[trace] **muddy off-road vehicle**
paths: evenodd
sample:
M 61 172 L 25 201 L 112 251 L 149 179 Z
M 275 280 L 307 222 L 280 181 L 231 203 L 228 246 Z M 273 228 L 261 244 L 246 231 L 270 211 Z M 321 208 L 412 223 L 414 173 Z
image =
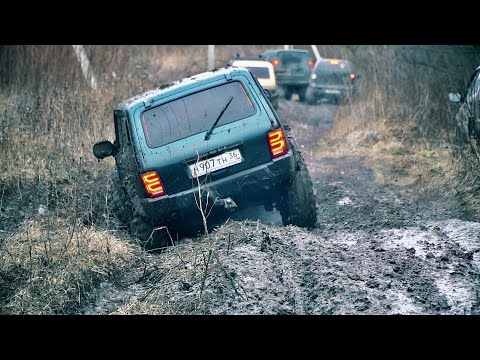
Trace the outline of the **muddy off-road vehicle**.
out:
M 258 81 L 247 68 L 229 67 L 204 73 L 165 85 L 124 101 L 114 109 L 115 142 L 101 141 L 93 146 L 94 155 L 99 159 L 114 155 L 116 166 L 113 175 L 112 208 L 119 220 L 128 226 L 132 235 L 141 240 L 147 249 L 162 248 L 170 243 L 169 233 L 175 238 L 202 228 L 201 207 L 204 215 L 225 214 L 233 209 L 261 204 L 268 210 L 279 209 L 284 225 L 291 224 L 303 227 L 314 227 L 317 221 L 316 206 L 312 183 L 303 158 L 288 127 L 282 124 Z M 200 192 L 203 206 L 199 204 Z

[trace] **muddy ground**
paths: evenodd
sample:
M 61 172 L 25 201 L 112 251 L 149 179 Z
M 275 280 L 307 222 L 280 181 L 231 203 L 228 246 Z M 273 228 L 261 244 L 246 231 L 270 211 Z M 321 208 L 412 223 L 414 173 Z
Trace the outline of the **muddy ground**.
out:
M 266 213 L 262 207 L 239 211 L 207 238 L 182 240 L 163 254 L 143 256 L 143 266 L 132 267 L 132 271 L 111 282 L 102 283 L 96 296 L 78 313 L 91 314 L 407 314 L 480 314 L 480 223 L 469 221 L 461 205 L 461 199 L 446 196 L 441 190 L 424 192 L 421 179 L 416 179 L 400 168 L 387 169 L 394 183 L 379 181 L 373 170 L 383 166 L 353 153 L 342 157 L 318 157 L 319 139 L 327 137 L 339 107 L 326 104 L 310 106 L 282 99 L 279 110 L 280 117 L 291 126 L 302 148 L 315 188 L 318 206 L 318 227 L 310 231 L 292 226 L 283 227 L 278 212 Z

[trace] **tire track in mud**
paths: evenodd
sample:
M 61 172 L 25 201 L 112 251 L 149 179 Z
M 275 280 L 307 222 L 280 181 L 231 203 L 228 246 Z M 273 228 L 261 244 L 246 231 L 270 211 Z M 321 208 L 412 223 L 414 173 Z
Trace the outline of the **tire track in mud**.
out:
M 267 227 L 259 231 L 253 231 L 246 234 L 247 243 L 235 247 L 230 255 L 221 261 L 228 274 L 235 274 L 235 281 L 247 296 L 243 297 L 236 296 L 231 287 L 224 283 L 222 287 L 227 290 L 222 298 L 215 301 L 209 307 L 208 313 L 219 314 L 303 314 L 303 295 L 299 285 L 300 284 L 295 259 L 298 250 L 294 243 L 285 243 L 283 234 L 279 232 L 277 227 Z
M 305 314 L 305 304 L 303 291 L 302 287 L 303 283 L 301 273 L 299 274 L 297 259 L 303 259 L 304 255 L 302 246 L 297 246 L 301 244 L 288 243 L 290 244 L 283 244 L 284 246 L 280 247 L 276 244 L 272 244 L 272 248 L 270 250 L 270 259 L 272 266 L 280 281 L 286 288 L 287 292 L 286 294 L 287 300 L 293 314 Z M 269 237 L 268 233 L 265 231 L 264 236 Z
M 364 232 L 340 233 L 327 239 L 291 225 L 282 229 L 266 226 L 263 230 L 248 232 L 249 243 L 237 246 L 232 254 L 223 261 L 228 272 L 235 273 L 235 280 L 245 292 L 246 298 L 241 299 L 225 286 L 224 297 L 213 302 L 207 313 L 222 314 L 305 314 L 309 315 L 332 314 L 469 314 L 478 313 L 478 296 L 476 292 L 480 285 L 480 272 L 471 264 L 469 252 L 461 251 L 456 242 L 442 242 L 436 236 L 437 228 L 444 228 L 452 225 L 448 222 L 431 224 L 424 231 L 421 227 L 410 228 L 403 232 L 396 230 L 383 230 L 371 235 Z M 461 231 L 456 235 L 462 239 L 469 235 Z M 431 248 L 437 252 L 432 256 L 426 250 Z M 430 239 L 431 245 L 425 244 L 422 239 Z
M 336 288 L 333 274 L 340 263 L 342 268 L 339 274 L 358 281 L 355 269 L 365 269 L 365 261 L 381 262 L 385 268 L 391 265 L 390 271 L 384 271 L 380 268 L 367 275 L 371 278 L 355 291 L 351 289 L 350 294 L 357 294 L 352 308 L 345 308 L 346 313 L 369 311 L 376 313 L 470 313 L 478 311 L 478 277 L 471 274 L 478 274 L 478 263 L 480 255 L 477 251 L 480 233 L 477 223 L 469 223 L 449 219 L 459 214 L 453 209 L 456 204 L 445 204 L 441 209 L 432 209 L 431 203 L 442 203 L 437 199 L 409 199 L 400 194 L 401 187 L 377 184 L 371 169 L 355 156 L 337 159 L 316 159 L 311 156 L 317 137 L 326 135 L 325 127 L 317 132 L 313 131 L 311 120 L 304 122 L 304 118 L 292 123 L 294 132 L 306 150 L 304 154 L 317 191 L 320 227 L 312 232 L 329 240 L 338 239 L 339 233 L 357 248 L 359 239 L 354 240 L 358 235 L 371 247 L 357 250 L 358 254 L 366 254 L 359 263 L 354 256 L 347 264 L 344 259 L 351 250 L 330 251 L 326 258 L 318 258 L 319 248 L 305 251 L 313 255 L 310 260 L 306 254 L 304 279 L 310 290 L 306 293 L 307 313 L 332 312 L 328 305 L 315 307 L 309 299 L 338 297 L 342 292 L 342 286 Z M 445 243 L 448 239 L 444 232 L 440 239 L 443 243 L 427 241 L 420 244 L 418 239 L 424 237 L 430 239 L 438 233 L 442 234 L 440 228 L 446 227 L 457 233 L 456 242 Z M 335 112 L 320 106 L 319 120 L 328 126 L 332 124 Z M 375 305 L 366 294 L 382 287 L 386 298 Z M 432 243 L 445 254 L 434 257 L 429 251 L 427 257 L 419 258 L 413 254 L 422 254 L 422 245 L 427 252 Z M 398 240 L 396 249 L 386 249 L 379 245 L 385 242 L 394 243 Z M 432 231 L 425 225 L 431 223 L 431 218 L 445 221 L 434 226 Z M 452 268 L 463 268 L 462 276 L 451 277 Z M 458 250 L 459 241 L 469 247 L 470 254 Z M 374 279 L 383 276 L 396 280 L 386 284 Z M 325 271 L 317 266 L 322 262 L 331 264 L 330 270 Z M 446 270 L 451 273 L 434 274 L 437 270 Z M 303 104 L 289 104 L 292 108 L 296 106 L 301 108 Z M 308 248 L 316 241 L 303 244 Z M 388 300 L 401 306 L 390 305 Z M 464 256 L 472 260 L 463 261 Z M 295 113 L 303 113 L 296 108 Z

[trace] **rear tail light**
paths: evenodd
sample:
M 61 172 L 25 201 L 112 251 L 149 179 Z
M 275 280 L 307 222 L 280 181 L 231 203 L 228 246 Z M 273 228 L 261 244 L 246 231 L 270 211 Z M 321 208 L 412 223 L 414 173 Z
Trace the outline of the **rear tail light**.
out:
M 280 63 L 280 60 L 277 58 L 273 58 L 271 62 L 275 70 L 276 69 L 277 69 Z
M 278 129 L 268 133 L 267 138 L 268 136 L 268 141 L 271 153 L 274 158 L 278 157 L 285 154 L 287 151 L 287 146 L 286 141 L 283 130 L 282 129 Z
M 145 188 L 150 197 L 157 197 L 166 194 L 163 185 L 159 176 L 156 171 L 152 171 L 141 175 L 142 181 Z
M 315 63 L 313 59 L 309 59 L 308 61 L 308 65 L 311 71 L 314 67 Z

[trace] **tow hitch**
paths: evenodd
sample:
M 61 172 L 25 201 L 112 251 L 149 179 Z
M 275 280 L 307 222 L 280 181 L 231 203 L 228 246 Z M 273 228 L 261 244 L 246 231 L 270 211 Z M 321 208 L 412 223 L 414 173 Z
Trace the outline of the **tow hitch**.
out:
M 224 208 L 229 210 L 232 211 L 237 207 L 237 204 L 229 197 L 222 199 L 218 197 L 216 197 L 214 201 L 214 205 L 217 206 L 223 206 Z

